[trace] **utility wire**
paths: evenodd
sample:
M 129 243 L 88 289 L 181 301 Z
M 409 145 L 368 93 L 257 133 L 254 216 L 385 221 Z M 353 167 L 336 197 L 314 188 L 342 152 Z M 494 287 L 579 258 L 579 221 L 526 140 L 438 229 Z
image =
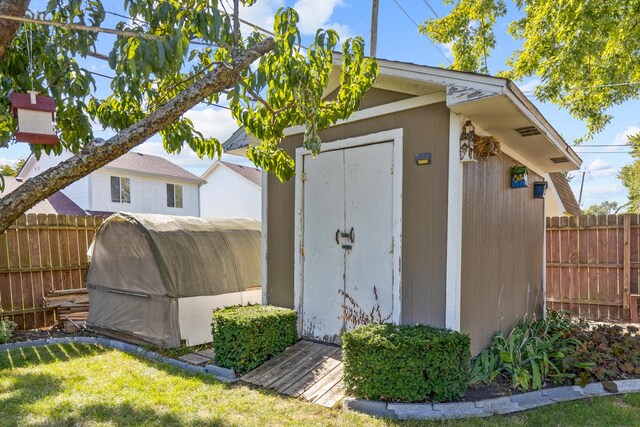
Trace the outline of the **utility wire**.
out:
M 401 5 L 397 0 L 393 0 L 394 2 L 407 17 L 419 30 L 419 26 L 418 24 L 411 16 Z M 431 38 L 427 37 L 428 39 L 431 43 L 447 62 L 451 63 L 451 61 L 437 45 Z
M 428 0 L 422 0 L 424 4 L 428 7 L 434 16 L 438 19 L 440 19 L 440 17 L 438 14 L 429 2 Z
M 582 89 L 591 89 L 595 88 L 612 87 L 623 86 L 640 85 L 640 81 L 636 81 L 638 82 L 629 82 L 615 83 L 598 85 L 581 87 L 576 88 L 568 92 L 573 92 Z M 531 91 L 522 91 L 523 94 L 535 94 L 535 91 L 529 90 Z

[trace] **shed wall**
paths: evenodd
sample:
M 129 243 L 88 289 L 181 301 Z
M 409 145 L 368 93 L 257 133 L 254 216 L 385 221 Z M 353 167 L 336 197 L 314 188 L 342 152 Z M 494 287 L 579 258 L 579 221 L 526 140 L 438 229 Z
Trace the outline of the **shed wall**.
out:
M 488 345 L 493 334 L 499 330 L 507 333 L 524 314 L 541 316 L 543 309 L 543 288 L 544 201 L 533 197 L 533 182 L 542 178 L 530 171 L 528 188 L 510 189 L 510 169 L 514 164 L 514 160 L 504 154 L 500 157 L 464 165 L 464 177 L 461 304 L 461 330 L 472 335 L 472 354 L 476 354 Z
M 321 132 L 321 138 L 325 143 L 402 127 L 404 134 L 403 166 L 402 259 L 402 323 L 421 323 L 444 327 L 445 314 L 446 243 L 449 111 L 443 102 L 331 128 Z M 295 180 L 281 183 L 273 175 L 268 174 L 267 217 L 268 224 L 267 247 L 267 300 L 270 304 L 292 308 L 294 303 L 294 216 Z M 390 99 L 396 100 L 397 96 L 377 89 L 367 95 L 368 99 L 362 104 L 369 106 L 378 105 Z M 283 148 L 293 157 L 297 147 L 301 146 L 302 135 L 287 138 L 283 143 Z M 432 165 L 417 166 L 415 160 L 416 153 L 432 152 Z

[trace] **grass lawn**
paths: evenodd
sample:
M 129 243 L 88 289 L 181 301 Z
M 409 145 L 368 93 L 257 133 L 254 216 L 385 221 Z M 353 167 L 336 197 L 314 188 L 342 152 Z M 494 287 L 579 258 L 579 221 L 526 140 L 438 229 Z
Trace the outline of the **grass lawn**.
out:
M 321 407 L 241 385 L 230 385 L 218 382 L 207 376 L 186 373 L 167 365 L 152 362 L 114 350 L 91 346 L 68 344 L 0 353 L 0 426 L 27 425 L 206 425 L 221 426 L 320 425 L 377 426 L 401 424 L 405 425 L 498 426 L 528 425 L 535 426 L 597 426 L 608 425 L 625 426 L 640 425 L 640 395 L 602 398 L 562 404 L 510 416 L 436 423 L 415 422 L 401 423 Z

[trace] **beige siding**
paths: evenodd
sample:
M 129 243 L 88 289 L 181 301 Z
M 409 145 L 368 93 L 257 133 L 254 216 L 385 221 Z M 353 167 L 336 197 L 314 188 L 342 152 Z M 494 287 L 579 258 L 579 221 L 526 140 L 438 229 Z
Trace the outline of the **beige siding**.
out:
M 533 199 L 533 182 L 542 178 L 533 173 L 529 173 L 529 188 L 510 189 L 510 169 L 515 162 L 505 154 L 501 157 L 464 165 L 464 184 L 462 252 L 461 331 L 471 334 L 472 353 L 476 354 L 489 343 L 496 330 L 508 331 L 525 314 L 541 316 L 543 308 L 542 292 L 544 217 L 543 199 Z
M 445 295 L 446 241 L 449 109 L 441 103 L 334 127 L 320 133 L 323 141 L 328 142 L 402 127 L 404 131 L 403 177 L 402 280 L 402 298 L 403 302 L 402 321 L 406 323 L 421 323 L 444 327 Z M 267 298 L 269 303 L 286 307 L 293 307 L 294 192 L 294 179 L 283 184 L 270 174 L 268 178 L 267 203 L 268 236 L 267 249 Z M 386 103 L 397 98 L 396 94 L 377 90 L 369 94 L 363 106 L 379 105 L 381 96 Z M 301 143 L 301 135 L 287 139 L 282 145 L 292 157 L 295 150 Z M 432 165 L 417 166 L 415 160 L 416 153 L 432 152 Z

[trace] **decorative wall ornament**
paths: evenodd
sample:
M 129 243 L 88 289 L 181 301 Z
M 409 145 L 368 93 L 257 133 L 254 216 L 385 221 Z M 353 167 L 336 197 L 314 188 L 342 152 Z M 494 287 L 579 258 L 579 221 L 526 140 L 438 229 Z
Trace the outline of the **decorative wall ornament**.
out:
M 521 188 L 528 187 L 528 168 L 525 166 L 515 166 L 511 168 L 511 188 Z
M 469 120 L 465 122 L 463 127 L 463 131 L 460 137 L 460 162 L 477 162 L 474 151 L 476 138 L 475 129 L 471 121 Z

